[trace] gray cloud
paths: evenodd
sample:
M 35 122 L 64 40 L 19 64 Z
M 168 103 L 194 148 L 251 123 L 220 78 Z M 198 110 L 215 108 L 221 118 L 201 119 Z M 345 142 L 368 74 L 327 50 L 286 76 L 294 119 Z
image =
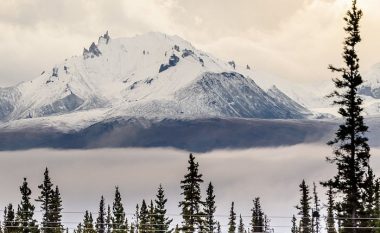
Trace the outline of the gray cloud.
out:
M 107 202 L 111 204 L 114 186 L 119 184 L 128 213 L 132 213 L 136 204 L 144 198 L 148 200 L 154 198 L 157 186 L 162 183 L 166 190 L 169 200 L 168 205 L 169 213 L 178 215 L 179 211 L 177 206 L 180 199 L 180 192 L 179 183 L 186 171 L 188 152 L 165 149 L 105 149 L 84 151 L 72 150 L 63 151 L 49 150 L 37 150 L 14 152 L 0 152 L 0 175 L 1 179 L 0 200 L 0 206 L 4 206 L 8 202 L 18 203 L 19 199 L 18 188 L 24 176 L 28 178 L 36 198 L 37 192 L 37 186 L 42 180 L 42 174 L 46 165 L 50 168 L 52 179 L 54 183 L 59 185 L 63 196 L 64 207 L 66 211 L 82 211 L 86 209 L 96 212 L 99 199 L 101 195 L 105 195 Z M 251 208 L 251 200 L 256 196 L 261 196 L 265 211 L 271 216 L 289 216 L 295 213 L 294 206 L 298 201 L 298 185 L 304 177 L 309 184 L 331 177 L 335 171 L 335 167 L 325 162 L 325 156 L 331 153 L 330 147 L 320 145 L 300 145 L 292 147 L 257 149 L 238 151 L 217 151 L 197 155 L 201 172 L 204 176 L 205 184 L 210 181 L 214 182 L 217 200 L 217 215 L 227 215 L 231 201 L 235 201 L 237 212 L 248 216 Z M 82 219 L 81 214 L 64 214 L 64 222 L 76 222 Z M 380 160 L 375 156 L 380 155 L 380 150 L 376 148 L 373 152 L 374 157 L 373 166 L 378 173 L 380 170 Z M 290 225 L 290 219 L 273 218 L 272 225 Z M 219 220 L 226 224 L 226 217 L 219 216 Z M 70 228 L 77 224 L 69 223 Z M 180 221 L 179 217 L 175 217 L 176 221 Z M 320 189 L 321 196 L 324 191 Z M 247 224 L 250 219 L 245 219 Z
M 329 63 L 339 64 L 343 37 L 343 22 L 342 17 L 349 6 L 350 1 L 342 0 L 240 0 L 236 1 L 222 0 L 191 1 L 179 0 L 128 0 L 124 1 L 116 0 L 108 1 L 104 0 L 90 1 L 83 0 L 53 1 L 45 0 L 23 1 L 2 1 L 0 9 L 0 29 L 2 33 L 0 40 L 0 87 L 35 78 L 42 70 L 47 69 L 73 55 L 80 54 L 83 47 L 87 46 L 106 30 L 110 30 L 112 37 L 130 36 L 151 31 L 159 31 L 171 34 L 177 34 L 190 41 L 198 47 L 224 59 L 235 59 L 241 66 L 248 63 L 256 69 L 267 71 L 289 80 L 303 82 L 327 79 L 331 77 L 326 68 Z M 363 70 L 380 61 L 378 41 L 380 40 L 380 29 L 378 11 L 380 2 L 376 0 L 358 1 L 365 13 L 362 25 L 363 41 L 359 51 Z

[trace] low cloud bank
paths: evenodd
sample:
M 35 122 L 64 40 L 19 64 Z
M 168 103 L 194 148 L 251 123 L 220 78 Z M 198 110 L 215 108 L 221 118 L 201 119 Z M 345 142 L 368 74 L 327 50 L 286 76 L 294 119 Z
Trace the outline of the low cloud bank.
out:
M 10 152 L 0 152 L 0 206 L 4 206 L 9 202 L 17 204 L 20 200 L 18 187 L 22 182 L 22 177 L 28 177 L 33 193 L 33 197 L 37 197 L 38 193 L 37 185 L 42 182 L 44 168 L 48 165 L 54 184 L 59 185 L 63 198 L 64 212 L 80 212 L 86 209 L 97 213 L 98 203 L 101 195 L 105 196 L 107 203 L 112 204 L 114 188 L 118 184 L 122 193 L 123 200 L 128 214 L 133 214 L 136 203 L 141 203 L 142 198 L 149 200 L 154 199 L 158 185 L 162 183 L 168 197 L 168 211 L 176 221 L 180 222 L 178 203 L 180 199 L 180 181 L 186 172 L 188 152 L 168 149 L 100 149 L 96 150 L 37 150 Z M 236 150 L 232 151 L 224 150 L 195 155 L 200 164 L 200 171 L 204 176 L 205 183 L 203 189 L 210 180 L 214 183 L 216 195 L 218 220 L 222 221 L 222 225 L 227 225 L 227 217 L 231 202 L 235 201 L 237 214 L 243 214 L 246 225 L 248 225 L 252 199 L 257 196 L 261 196 L 263 206 L 268 215 L 272 217 L 272 224 L 278 232 L 288 231 L 283 226 L 290 226 L 290 219 L 284 218 L 296 213 L 294 207 L 298 202 L 298 185 L 304 177 L 311 186 L 313 181 L 318 182 L 332 176 L 335 172 L 335 166 L 327 163 L 324 158 L 331 154 L 331 148 L 324 145 L 305 144 L 288 147 L 242 150 Z M 82 213 L 64 213 L 64 219 L 65 225 L 72 229 L 82 218 Z M 380 169 L 380 149 L 373 149 L 373 166 L 379 175 Z M 325 191 L 319 188 L 321 197 Z

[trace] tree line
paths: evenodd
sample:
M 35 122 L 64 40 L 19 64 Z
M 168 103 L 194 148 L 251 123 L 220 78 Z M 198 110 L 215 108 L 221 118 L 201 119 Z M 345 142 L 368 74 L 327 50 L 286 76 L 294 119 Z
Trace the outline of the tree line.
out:
M 204 181 L 198 169 L 199 164 L 191 153 L 188 162 L 187 173 L 181 181 L 181 194 L 183 198 L 178 205 L 181 211 L 182 223 L 173 226 L 171 217 L 167 214 L 166 204 L 168 200 L 165 195 L 164 189 L 161 183 L 158 187 L 155 199 L 150 201 L 142 200 L 136 207 L 133 219 L 128 219 L 124 208 L 124 204 L 118 186 L 115 187 L 114 197 L 112 205 L 107 205 L 105 199 L 101 195 L 96 219 L 89 210 L 84 211 L 83 219 L 73 231 L 76 233 L 173 233 L 185 232 L 222 233 L 221 223 L 215 219 L 216 206 L 214 188 L 212 182 L 208 183 L 205 198 L 202 198 L 201 185 Z M 11 203 L 4 208 L 4 216 L 0 233 L 59 233 L 68 232 L 68 228 L 64 226 L 62 219 L 63 210 L 62 199 L 58 186 L 54 185 L 51 180 L 48 168 L 46 168 L 42 182 L 38 187 L 40 195 L 34 200 L 40 204 L 40 210 L 42 214 L 42 218 L 39 223 L 34 216 L 36 208 L 32 202 L 32 192 L 25 177 L 20 187 L 21 199 L 16 209 Z M 251 211 L 252 215 L 250 223 L 246 227 L 240 214 L 238 220 L 233 201 L 232 201 L 228 221 L 228 233 L 268 232 L 270 228 L 269 219 L 262 209 L 260 197 L 253 198 Z

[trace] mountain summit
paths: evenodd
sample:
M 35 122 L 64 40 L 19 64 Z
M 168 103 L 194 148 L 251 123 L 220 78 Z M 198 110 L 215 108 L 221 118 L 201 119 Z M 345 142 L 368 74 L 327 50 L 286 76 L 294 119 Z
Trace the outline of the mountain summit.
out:
M 55 116 L 61 116 L 75 113 L 76 118 L 80 119 L 81 115 L 93 115 L 101 120 L 122 116 L 152 118 L 184 118 L 231 117 L 277 119 L 298 119 L 307 117 L 310 113 L 306 108 L 296 103 L 277 88 L 272 88 L 268 91 L 261 88 L 255 82 L 255 71 L 250 69 L 248 65 L 237 66 L 233 61 L 225 62 L 197 49 L 190 43 L 177 36 L 170 36 L 161 33 L 153 32 L 129 38 L 122 38 L 112 39 L 108 32 L 83 50 L 83 55 L 72 57 L 44 72 L 35 79 L 7 88 L 0 88 L 0 121 L 9 122 L 14 120 Z

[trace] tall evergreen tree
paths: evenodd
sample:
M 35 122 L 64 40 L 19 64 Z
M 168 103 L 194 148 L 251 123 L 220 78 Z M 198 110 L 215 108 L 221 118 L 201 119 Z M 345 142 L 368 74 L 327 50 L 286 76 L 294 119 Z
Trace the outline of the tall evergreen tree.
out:
M 139 226 L 138 231 L 139 229 L 139 233 L 148 233 L 149 231 L 149 213 L 148 208 L 146 204 L 145 200 L 143 200 L 142 203 L 140 210 L 139 217 Z
M 105 201 L 103 196 L 101 196 L 101 201 L 100 199 L 98 215 L 96 222 L 96 229 L 97 233 L 105 233 L 106 231 L 106 216 L 105 205 Z
M 113 225 L 112 220 L 113 222 L 111 208 L 109 204 L 107 207 L 106 225 L 106 233 L 111 233 L 112 231 Z
M 363 101 L 359 95 L 358 90 L 363 81 L 359 71 L 359 60 L 356 47 L 361 40 L 360 31 L 360 21 L 363 14 L 361 10 L 357 8 L 357 1 L 353 0 L 351 9 L 349 10 L 344 18 L 346 25 L 344 29 L 347 34 L 344 43 L 343 59 L 346 66 L 339 68 L 330 65 L 329 68 L 332 72 L 338 72 L 342 76 L 333 80 L 336 88 L 334 92 L 329 96 L 335 99 L 332 103 L 339 106 L 339 114 L 344 118 L 344 123 L 339 126 L 334 139 L 327 143 L 334 147 L 334 156 L 329 157 L 328 161 L 336 164 L 338 172 L 329 182 L 322 183 L 326 186 L 331 183 L 333 187 L 341 197 L 341 207 L 342 229 L 342 233 L 353 232 L 357 232 L 356 228 L 363 225 L 363 220 L 366 216 L 363 191 L 367 188 L 365 185 L 365 178 L 369 167 L 370 151 L 367 138 L 365 135 L 369 128 L 364 123 L 362 103 Z
M 199 164 L 195 162 L 195 158 L 191 153 L 189 157 L 188 175 L 187 173 L 184 177 L 184 180 L 181 181 L 181 187 L 182 191 L 181 195 L 185 198 L 178 204 L 182 209 L 181 214 L 183 219 L 182 230 L 188 233 L 192 233 L 201 228 L 203 223 L 202 212 L 202 207 L 204 204 L 201 199 L 201 195 L 200 184 L 203 183 L 202 174 L 200 174 L 198 170 Z
M 207 196 L 205 202 L 205 206 L 203 211 L 205 215 L 205 225 L 206 231 L 211 232 L 209 233 L 214 233 L 216 229 L 216 223 L 214 215 L 215 215 L 216 210 L 215 199 L 214 188 L 211 182 L 210 182 L 207 189 L 206 194 Z
M 25 177 L 22 186 L 20 186 L 21 197 L 21 201 L 17 212 L 17 218 L 19 222 L 20 229 L 22 233 L 34 233 L 38 232 L 37 222 L 34 218 L 34 212 L 35 208 L 33 204 L 31 202 L 31 197 L 30 197 L 32 193 L 30 188 L 28 187 L 28 183 L 26 178 Z
M 167 198 L 166 200 L 164 190 L 162 186 L 163 185 L 159 185 L 158 190 L 155 201 L 155 229 L 157 232 L 168 233 L 172 232 L 173 230 L 169 228 L 172 221 L 173 220 L 166 216 L 167 211 L 166 208 Z
M 232 202 L 229 216 L 228 231 L 228 233 L 235 233 L 236 229 L 236 214 L 234 210 L 234 202 Z
M 257 197 L 253 200 L 253 208 L 251 209 L 252 213 L 251 224 L 252 230 L 251 228 L 252 233 L 255 232 L 263 232 L 265 223 L 264 220 L 264 213 L 261 207 L 260 199 L 261 198 Z
M 332 186 L 328 186 L 328 189 L 326 194 L 327 196 L 327 213 L 326 224 L 326 228 L 328 233 L 336 233 L 335 224 L 335 217 L 334 213 L 335 207 L 334 199 L 334 195 L 333 191 Z
M 96 231 L 94 227 L 94 224 L 92 214 L 88 211 L 86 209 L 85 213 L 82 226 L 83 226 L 83 233 L 96 233 Z
M 291 233 L 298 233 L 297 223 L 297 219 L 296 219 L 295 215 L 293 215 L 292 220 L 292 224 Z
M 313 232 L 315 233 L 319 233 L 320 231 L 320 200 L 318 196 L 317 188 L 315 182 L 313 182 L 313 213 L 312 217 L 313 227 Z
M 64 231 L 62 223 L 62 213 L 61 213 L 63 209 L 62 206 L 62 202 L 58 186 L 56 186 L 54 192 L 53 190 L 52 198 L 50 206 L 50 210 L 51 222 L 50 226 L 53 232 L 57 233 L 62 232 Z
M 148 219 L 149 219 L 148 224 L 149 226 L 148 231 L 151 232 L 156 232 L 156 229 L 158 225 L 156 224 L 156 220 L 155 207 L 153 202 L 151 199 L 148 209 L 149 214 Z
M 5 207 L 4 212 L 4 220 L 3 229 L 4 233 L 18 233 L 19 231 L 18 227 L 18 223 L 17 223 L 14 209 L 12 204 L 11 203 L 7 206 Z
M 299 211 L 299 213 L 298 213 L 301 217 L 299 231 L 299 233 L 308 233 L 312 232 L 310 210 L 311 212 L 310 203 L 311 199 L 309 192 L 309 188 L 306 184 L 305 180 L 303 180 L 299 187 L 300 188 L 301 196 L 300 203 L 296 207 Z
M 42 232 L 47 233 L 53 233 L 54 231 L 54 219 L 53 214 L 54 214 L 51 208 L 52 203 L 54 194 L 53 185 L 50 178 L 48 168 L 46 168 L 44 174 L 44 179 L 42 184 L 37 187 L 41 190 L 41 193 L 36 200 L 36 201 L 41 203 L 42 219 L 41 225 L 42 227 Z
M 135 219 L 135 223 L 134 224 L 135 230 L 137 233 L 139 232 L 140 218 L 140 209 L 138 204 L 137 204 L 135 209 L 135 213 L 134 215 Z
M 113 205 L 113 209 L 112 228 L 113 228 L 112 232 L 115 233 L 126 233 L 127 231 L 125 224 L 125 213 L 120 192 L 118 187 L 116 187 L 115 190 L 115 195 Z
M 240 213 L 239 220 L 238 233 L 244 233 L 245 232 L 245 228 L 241 214 Z

